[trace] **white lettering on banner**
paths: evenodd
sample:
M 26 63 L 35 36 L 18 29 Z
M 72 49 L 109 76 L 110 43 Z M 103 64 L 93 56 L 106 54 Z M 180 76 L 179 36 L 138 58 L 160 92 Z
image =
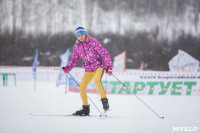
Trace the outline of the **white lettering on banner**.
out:
M 178 127 L 172 127 L 172 131 L 175 132 L 197 132 L 198 130 L 198 128 L 196 127 L 191 127 L 187 126 L 189 127 L 185 126 L 182 126 Z

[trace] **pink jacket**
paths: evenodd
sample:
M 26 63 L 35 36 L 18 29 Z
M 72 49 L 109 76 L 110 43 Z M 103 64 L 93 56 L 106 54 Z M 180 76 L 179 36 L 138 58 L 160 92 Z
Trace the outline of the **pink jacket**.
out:
M 78 64 L 78 61 L 80 57 L 81 57 L 84 62 L 83 65 L 84 70 L 85 68 L 85 72 L 92 72 L 98 69 L 99 68 L 103 68 L 112 67 L 112 62 L 110 56 L 110 55 L 108 52 L 97 39 L 93 38 L 89 35 L 88 34 L 86 41 L 83 42 L 83 43 L 79 41 L 76 41 L 75 45 L 73 47 L 73 52 L 71 60 L 67 66 L 71 69 L 70 70 Z

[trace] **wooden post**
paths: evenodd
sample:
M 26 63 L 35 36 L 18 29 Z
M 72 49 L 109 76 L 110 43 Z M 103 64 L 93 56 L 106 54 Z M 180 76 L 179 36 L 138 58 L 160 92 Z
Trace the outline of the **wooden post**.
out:
M 67 94 L 67 89 L 68 91 L 67 83 L 65 86 L 65 94 Z
M 34 80 L 34 91 L 36 91 L 36 80 Z
M 66 82 L 65 89 L 65 93 L 66 95 L 69 89 L 69 77 L 67 73 L 66 76 Z

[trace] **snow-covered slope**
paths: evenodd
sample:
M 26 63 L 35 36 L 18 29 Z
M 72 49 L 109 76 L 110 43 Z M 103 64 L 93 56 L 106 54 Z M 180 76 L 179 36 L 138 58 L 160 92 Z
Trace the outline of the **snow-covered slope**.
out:
M 29 81 L 25 82 L 22 81 L 18 82 L 16 87 L 11 84 L 7 87 L 0 86 L 0 133 L 56 133 L 54 132 L 63 133 L 128 133 L 168 133 L 173 132 L 173 128 L 180 127 L 189 127 L 198 131 L 200 131 L 200 103 L 199 105 L 200 97 L 196 96 L 138 96 L 143 100 L 160 115 L 165 117 L 165 119 L 160 119 L 145 106 L 133 95 L 107 95 L 112 109 L 108 114 L 108 117 L 104 118 L 96 117 L 61 117 L 63 116 L 36 117 L 30 116 L 29 113 L 38 114 L 70 114 L 81 108 L 81 100 L 78 93 L 69 93 L 65 94 L 64 86 L 57 88 L 55 87 L 55 83 L 47 82 L 37 82 L 37 86 L 35 92 L 33 89 L 33 82 Z M 96 104 L 101 110 L 102 108 L 99 96 L 95 94 L 87 94 Z M 91 111 L 91 115 L 96 115 L 100 114 L 90 102 Z

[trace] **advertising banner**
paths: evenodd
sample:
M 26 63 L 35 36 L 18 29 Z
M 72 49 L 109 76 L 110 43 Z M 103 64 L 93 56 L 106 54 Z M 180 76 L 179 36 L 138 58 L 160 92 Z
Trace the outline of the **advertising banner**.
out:
M 126 51 L 125 51 L 120 54 L 114 57 L 113 68 L 114 71 L 119 72 L 124 72 L 126 67 Z
M 178 72 L 180 73 L 172 72 L 148 71 L 147 71 L 126 70 L 128 71 L 120 73 L 113 73 L 117 78 L 127 86 L 127 88 L 122 85 L 115 77 L 104 74 L 103 78 L 102 79 L 102 83 L 107 94 L 127 94 L 148 95 L 188 95 L 186 96 L 195 95 L 200 95 L 200 73 Z M 80 83 L 82 77 L 84 73 L 84 69 L 77 69 L 73 71 L 72 72 L 72 73 L 78 82 Z M 73 92 L 79 92 L 79 88 L 78 87 L 72 78 L 69 78 L 69 90 Z M 92 82 L 88 85 L 87 92 L 92 93 L 97 93 L 97 90 L 93 82 Z
M 181 50 L 178 50 L 178 54 L 172 58 L 169 62 L 169 67 L 170 71 L 177 72 L 177 71 L 180 72 L 197 72 L 199 67 L 199 61 L 196 59 L 192 57 L 192 56 Z

